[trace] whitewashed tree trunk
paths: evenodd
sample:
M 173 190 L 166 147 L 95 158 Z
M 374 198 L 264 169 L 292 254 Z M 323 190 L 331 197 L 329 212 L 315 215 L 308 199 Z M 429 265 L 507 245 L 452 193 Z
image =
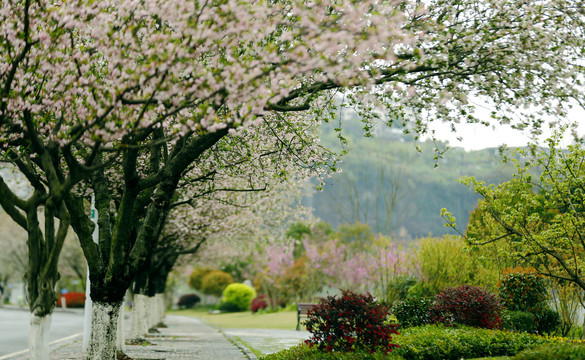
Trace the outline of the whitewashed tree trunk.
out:
M 41 317 L 31 313 L 29 333 L 29 342 L 30 360 L 49 360 L 49 334 L 51 323 L 51 315 L 46 315 Z
M 134 302 L 132 312 L 132 316 L 131 339 L 139 339 L 144 338 L 145 334 L 147 334 L 149 328 L 147 322 L 147 295 L 135 294 L 134 297 Z
M 113 304 L 97 302 L 93 302 L 92 309 L 92 318 L 91 335 L 87 352 L 86 360 L 116 360 L 117 326 L 122 302 Z
M 119 315 L 118 319 L 117 330 L 117 336 L 116 347 L 117 351 L 121 351 L 121 352 L 125 353 L 126 349 L 125 350 L 124 321 L 124 306 L 121 306 Z
M 152 324 L 154 317 L 153 313 L 154 311 L 154 306 L 153 297 L 147 296 L 146 299 L 145 303 L 146 313 L 146 324 L 148 329 L 149 329 L 154 325 Z
M 157 293 L 155 297 L 157 306 L 157 315 L 156 324 L 154 325 L 164 322 L 165 310 L 166 310 L 165 295 L 164 293 Z

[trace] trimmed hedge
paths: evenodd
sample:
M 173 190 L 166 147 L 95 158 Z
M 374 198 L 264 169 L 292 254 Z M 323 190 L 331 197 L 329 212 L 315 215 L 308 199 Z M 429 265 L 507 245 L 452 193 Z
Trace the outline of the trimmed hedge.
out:
M 386 355 L 380 352 L 370 353 L 366 351 L 342 352 L 322 352 L 315 348 L 316 347 L 311 348 L 307 345 L 303 344 L 275 353 L 259 357 L 259 360 L 405 360 L 394 353 L 390 353 Z
M 555 349 L 561 340 L 551 339 L 531 334 L 474 328 L 465 326 L 455 327 L 446 327 L 442 325 L 428 325 L 419 327 L 413 327 L 403 330 L 400 335 L 394 335 L 393 340 L 399 346 L 393 352 L 385 355 L 381 352 L 368 353 L 363 351 L 349 352 L 338 352 L 324 353 L 303 344 L 277 353 L 264 356 L 260 360 L 341 360 L 380 360 L 384 359 L 393 360 L 455 360 L 499 356 L 513 356 L 524 350 L 545 346 L 542 351 L 547 355 L 548 348 Z M 537 358 L 526 358 L 513 359 L 516 360 L 543 360 L 547 357 Z M 572 348 L 566 351 L 580 354 L 581 349 L 573 350 Z M 548 357 L 553 360 L 563 358 Z
M 512 356 L 523 350 L 533 348 L 543 344 L 555 343 L 554 340 L 526 333 L 521 333 L 475 328 L 465 326 L 455 327 L 446 327 L 442 325 L 429 325 L 421 327 L 414 327 L 403 330 L 400 336 L 395 336 L 396 344 L 400 346 L 394 352 L 407 360 L 433 360 L 437 359 L 454 360 L 493 356 Z
M 585 359 L 585 345 L 569 344 L 555 344 L 553 345 L 541 346 L 536 348 L 523 351 L 516 355 L 512 360 L 580 360 Z

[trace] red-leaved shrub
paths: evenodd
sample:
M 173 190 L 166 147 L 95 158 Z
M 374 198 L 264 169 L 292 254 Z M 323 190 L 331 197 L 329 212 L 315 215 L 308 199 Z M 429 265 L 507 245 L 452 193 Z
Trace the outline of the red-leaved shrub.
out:
M 257 312 L 261 309 L 266 309 L 268 305 L 265 298 L 265 295 L 261 294 L 253 299 L 251 302 L 250 308 L 252 313 L 256 313 Z
M 64 294 L 59 294 L 59 297 L 56 304 L 58 307 L 62 306 L 62 298 L 65 298 L 66 304 L 67 307 L 74 308 L 83 308 L 85 304 L 85 293 L 79 292 L 68 292 Z
M 433 305 L 429 310 L 431 318 L 433 322 L 448 324 L 458 324 L 491 329 L 497 329 L 501 327 L 501 322 L 500 318 L 503 307 L 498 297 L 484 289 L 476 286 L 464 285 L 457 287 L 443 289 L 440 293 L 435 296 Z
M 342 290 L 342 294 L 338 296 L 331 296 L 321 299 L 319 303 L 308 312 L 308 319 L 304 323 L 308 331 L 313 335 L 305 342 L 311 346 L 316 346 L 319 350 L 327 352 L 336 351 L 352 352 L 357 349 L 369 351 L 380 351 L 387 353 L 397 346 L 391 343 L 391 334 L 397 334 L 396 325 L 387 323 L 388 309 L 375 301 L 371 294 L 359 294 L 346 290 Z

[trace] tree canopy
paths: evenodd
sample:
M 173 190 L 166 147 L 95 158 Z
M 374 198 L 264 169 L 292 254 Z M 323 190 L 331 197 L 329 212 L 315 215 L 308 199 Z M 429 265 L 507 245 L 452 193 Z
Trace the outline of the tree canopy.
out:
M 582 0 L 515 1 L 478 0 L 444 1 L 313 1 L 295 0 L 246 2 L 231 0 L 201 1 L 72 1 L 14 0 L 0 2 L 0 158 L 15 164 L 34 188 L 34 195 L 22 200 L 0 178 L 0 203 L 13 220 L 28 231 L 30 248 L 29 294 L 49 300 L 56 277 L 56 262 L 70 223 L 78 236 L 89 265 L 95 311 L 104 312 L 93 319 L 106 319 L 111 325 L 99 327 L 104 333 L 91 335 L 89 358 L 113 358 L 112 339 L 116 310 L 134 275 L 148 257 L 182 179 L 205 153 L 217 148 L 229 157 L 220 140 L 231 136 L 248 138 L 261 123 L 271 129 L 276 143 L 283 144 L 294 155 L 302 144 L 301 167 L 327 167 L 331 163 L 320 160 L 321 151 L 304 130 L 304 122 L 329 119 L 335 111 L 334 96 L 343 92 L 368 124 L 380 108 L 395 121 L 412 122 L 416 132 L 425 132 L 428 121 L 481 121 L 474 113 L 473 97 L 482 96 L 491 100 L 494 120 L 539 129 L 541 113 L 564 115 L 566 102 L 581 95 L 580 62 L 583 47 Z M 90 192 L 95 194 L 99 228 L 99 243 L 94 243 L 91 236 L 94 226 L 84 205 Z M 30 308 L 45 316 L 53 308 L 47 301 Z M 40 227 L 36 212 L 41 206 L 45 211 L 44 232 Z

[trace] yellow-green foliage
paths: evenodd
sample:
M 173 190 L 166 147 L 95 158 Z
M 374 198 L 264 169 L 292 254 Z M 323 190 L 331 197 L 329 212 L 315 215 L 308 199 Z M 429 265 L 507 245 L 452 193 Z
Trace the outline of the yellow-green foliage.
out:
M 483 261 L 480 253 L 475 249 L 468 249 L 462 237 L 446 236 L 442 238 L 422 238 L 414 252 L 422 280 L 422 289 L 412 289 L 423 293 L 417 295 L 432 295 L 446 287 L 452 287 L 464 284 L 480 286 L 494 289 L 499 279 L 498 270 L 489 263 Z
M 238 283 L 233 283 L 228 285 L 223 292 L 222 303 L 229 303 L 234 305 L 238 310 L 243 311 L 250 309 L 250 304 L 252 300 L 256 295 L 256 291 L 252 288 L 244 284 Z
M 189 277 L 188 283 L 190 287 L 196 290 L 200 290 L 201 288 L 203 277 L 212 271 L 213 271 L 213 269 L 208 267 L 199 267 L 194 269 L 191 273 Z
M 209 295 L 220 296 L 224 290 L 229 284 L 233 283 L 233 277 L 228 273 L 219 270 L 215 270 L 210 272 L 203 277 L 200 290 L 204 293 Z

